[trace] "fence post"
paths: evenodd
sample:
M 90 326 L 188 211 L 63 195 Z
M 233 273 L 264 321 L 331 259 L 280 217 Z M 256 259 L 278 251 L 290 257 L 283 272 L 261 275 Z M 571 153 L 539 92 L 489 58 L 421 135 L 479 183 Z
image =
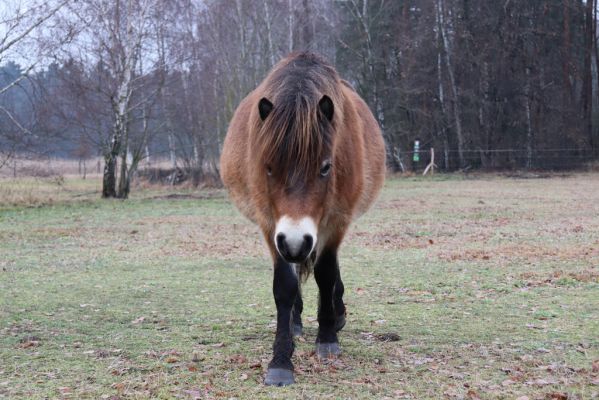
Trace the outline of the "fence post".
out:
M 426 168 L 425 169 L 422 175 L 426 175 L 430 168 L 431 175 L 435 174 L 434 173 L 434 169 L 436 166 L 436 164 L 434 162 L 434 148 L 431 147 L 430 151 L 431 155 L 430 161 Z

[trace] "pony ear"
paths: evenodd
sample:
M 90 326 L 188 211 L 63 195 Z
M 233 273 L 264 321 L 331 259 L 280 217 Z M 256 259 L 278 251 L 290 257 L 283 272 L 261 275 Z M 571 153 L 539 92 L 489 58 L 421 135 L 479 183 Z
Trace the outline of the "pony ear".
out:
M 322 99 L 319 102 L 319 108 L 321 111 L 329 121 L 332 121 L 333 116 L 334 112 L 334 107 L 333 102 L 330 97 L 326 96 L 328 95 L 323 95 Z
M 273 105 L 268 99 L 264 98 L 262 98 L 259 102 L 258 107 L 260 116 L 263 121 L 267 118 L 271 111 L 272 111 Z

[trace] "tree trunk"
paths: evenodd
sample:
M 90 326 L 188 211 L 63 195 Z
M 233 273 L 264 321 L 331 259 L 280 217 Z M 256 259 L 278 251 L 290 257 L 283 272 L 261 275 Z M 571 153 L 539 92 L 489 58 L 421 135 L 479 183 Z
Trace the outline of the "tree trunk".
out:
M 168 136 L 168 141 L 169 151 L 170 161 L 172 168 L 177 168 L 177 161 L 175 145 L 173 135 L 169 133 Z
M 294 42 L 293 33 L 293 0 L 288 0 L 288 51 L 290 54 L 293 50 L 293 40 Z
M 570 29 L 570 6 L 571 2 L 567 0 L 563 2 L 563 39 L 562 56 L 563 92 L 561 100 L 562 104 L 561 121 L 563 134 L 561 137 L 561 146 L 568 147 L 565 143 L 571 129 L 572 128 L 569 123 L 570 115 L 571 115 L 570 111 L 574 102 L 572 85 L 570 77 L 571 46 Z
M 599 46 L 599 42 L 597 39 L 597 0 L 595 0 L 595 5 L 593 8 L 593 43 L 595 54 L 595 68 L 597 87 L 596 86 L 597 100 L 597 105 L 599 105 Z M 599 154 L 599 143 L 594 139 L 591 145 L 594 156 Z M 594 136 L 595 131 L 590 133 Z
M 313 20 L 311 10 L 311 1 L 303 0 L 303 11 L 302 16 L 303 28 L 302 43 L 304 49 L 310 49 L 312 44 L 314 34 L 313 36 L 312 26 Z
M 442 74 L 442 43 L 440 31 L 441 29 L 439 12 L 436 17 L 437 27 L 436 35 L 437 43 L 437 74 L 438 94 L 441 111 L 441 124 L 440 122 L 441 130 L 440 135 L 443 140 L 444 166 L 445 170 L 449 170 L 449 141 L 446 123 L 447 119 L 446 114 L 445 96 L 444 92 Z
M 103 183 L 102 198 L 116 198 L 116 177 L 115 179 L 116 158 L 111 157 L 109 156 L 105 161 L 103 176 Z
M 129 179 L 130 181 L 129 175 L 128 162 L 127 158 L 128 152 L 125 146 L 121 154 L 121 160 L 119 178 L 117 197 L 124 199 L 128 198 L 129 190 Z
M 458 153 L 460 168 L 464 168 L 466 163 L 463 151 L 464 149 L 464 142 L 461 117 L 459 98 L 458 91 L 455 79 L 453 66 L 451 56 L 451 49 L 445 26 L 444 9 L 444 0 L 437 0 L 437 10 L 439 17 L 439 27 L 444 49 L 446 65 L 448 72 L 452 94 L 453 111 L 456 128 L 456 134 L 458 149 Z
M 103 174 L 103 181 L 102 198 L 115 198 L 117 194 L 116 189 L 116 162 L 118 155 L 119 142 L 116 134 L 113 134 L 111 146 L 109 150 L 105 155 L 105 160 Z
M 240 46 L 239 50 L 240 54 L 240 64 L 238 69 L 237 67 L 238 81 L 239 87 L 238 89 L 240 94 L 245 93 L 246 85 L 246 80 L 247 74 L 243 72 L 243 67 L 245 67 L 248 61 L 247 46 L 246 28 L 245 23 L 246 19 L 243 13 L 243 9 L 241 0 L 237 0 L 236 3 L 237 16 L 240 41 Z
M 531 114 L 531 95 L 530 68 L 526 68 L 526 80 L 524 88 L 525 98 L 525 105 L 527 128 L 527 134 L 526 147 L 527 151 L 526 168 L 532 168 L 533 146 L 533 134 Z
M 271 24 L 270 8 L 268 4 L 268 0 L 263 0 L 263 2 L 265 13 L 265 24 L 267 32 L 267 38 L 268 58 L 270 62 L 268 69 L 275 65 L 275 57 L 273 48 L 273 44 Z
M 116 107 L 117 113 L 116 111 L 115 135 L 119 137 L 119 147 L 115 155 L 115 159 L 120 153 L 121 157 L 121 161 L 119 177 L 118 188 L 116 196 L 119 198 L 126 199 L 129 191 L 128 182 L 127 154 L 128 148 L 128 121 L 129 113 L 128 109 L 130 94 L 129 84 L 130 84 L 131 73 L 129 72 L 126 76 L 125 81 L 119 92 L 120 94 Z
M 588 139 L 591 150 L 594 146 L 593 140 L 592 117 L 593 92 L 592 87 L 592 57 L 595 38 L 595 28 L 594 30 L 595 21 L 593 14 L 595 0 L 587 0 L 585 12 L 585 42 L 584 57 L 583 78 L 582 101 L 582 118 L 584 122 L 584 126 L 583 127 L 585 135 Z

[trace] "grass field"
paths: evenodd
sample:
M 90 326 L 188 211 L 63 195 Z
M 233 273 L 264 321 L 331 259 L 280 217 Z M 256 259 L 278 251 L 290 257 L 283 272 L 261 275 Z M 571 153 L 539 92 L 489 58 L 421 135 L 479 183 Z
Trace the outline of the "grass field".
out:
M 99 201 L 99 181 L 0 180 L 0 398 L 180 399 L 345 398 L 586 399 L 599 398 L 599 174 L 578 174 L 542 179 L 517 179 L 486 175 L 389 179 L 377 205 L 352 227 L 340 255 L 349 316 L 339 339 L 344 352 L 339 359 L 320 362 L 313 356 L 317 290 L 312 278 L 305 286 L 305 336 L 297 342 L 294 360 L 297 384 L 281 389 L 262 385 L 274 335 L 275 308 L 271 293 L 271 266 L 256 228 L 244 220 L 232 207 L 221 190 L 173 192 L 173 188 L 136 190 L 129 201 Z

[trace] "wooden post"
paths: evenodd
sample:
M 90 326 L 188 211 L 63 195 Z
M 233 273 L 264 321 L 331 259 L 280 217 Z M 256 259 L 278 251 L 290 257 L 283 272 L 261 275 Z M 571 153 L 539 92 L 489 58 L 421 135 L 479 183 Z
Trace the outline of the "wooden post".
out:
M 430 168 L 431 175 L 435 174 L 434 173 L 434 168 L 437 167 L 435 163 L 434 162 L 434 148 L 432 148 L 430 149 L 431 155 L 430 161 L 429 163 L 425 169 L 423 173 L 423 176 L 427 174 Z

